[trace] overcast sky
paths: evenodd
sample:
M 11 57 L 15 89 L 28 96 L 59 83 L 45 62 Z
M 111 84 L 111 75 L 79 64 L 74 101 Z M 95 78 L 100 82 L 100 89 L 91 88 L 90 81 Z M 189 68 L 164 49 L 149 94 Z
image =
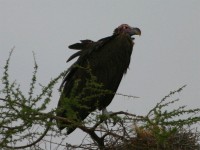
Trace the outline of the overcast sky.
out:
M 8 0 L 0 0 L 0 74 L 2 77 L 3 67 L 12 47 L 15 46 L 15 50 L 13 54 L 9 73 L 12 80 L 17 80 L 21 85 L 21 87 L 26 93 L 33 70 L 33 60 L 32 51 L 36 52 L 36 59 L 39 66 L 38 81 L 43 84 L 47 84 L 50 79 L 57 76 L 60 72 L 68 68 L 72 63 L 66 63 L 67 58 L 75 51 L 67 49 L 69 45 L 84 39 L 96 40 L 111 35 L 114 29 L 122 23 L 126 23 L 132 26 L 141 28 L 142 36 L 136 38 L 132 57 L 128 72 L 123 79 L 118 90 L 119 93 L 138 96 L 140 99 L 131 99 L 124 97 L 116 96 L 108 108 L 113 111 L 128 111 L 139 115 L 147 113 L 159 100 L 170 92 L 186 84 L 188 86 L 176 97 L 181 99 L 180 105 L 188 105 L 189 108 L 200 107 L 200 5 L 200 0 L 139 0 L 112 0 L 108 1 L 104 0 L 100 1 L 94 0 L 81 1 L 75 0 L 62 0 L 58 1 L 52 0 L 35 1 L 20 0 L 16 1 Z M 55 88 L 55 99 L 53 102 L 53 107 L 57 105 L 59 95 Z M 77 131 L 70 135 L 69 140 L 74 141 Z

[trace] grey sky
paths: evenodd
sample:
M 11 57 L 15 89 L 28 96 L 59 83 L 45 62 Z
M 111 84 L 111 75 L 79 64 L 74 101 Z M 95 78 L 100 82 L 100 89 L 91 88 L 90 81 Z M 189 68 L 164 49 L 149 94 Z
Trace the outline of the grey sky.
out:
M 0 73 L 2 76 L 3 66 L 10 50 L 14 46 L 16 47 L 12 58 L 10 71 L 11 79 L 15 79 L 21 83 L 21 87 L 26 91 L 31 77 L 33 62 L 32 51 L 36 52 L 36 57 L 39 67 L 38 79 L 40 83 L 45 84 L 53 77 L 69 67 L 71 63 L 66 64 L 66 59 L 74 52 L 66 47 L 82 39 L 89 39 L 96 40 L 111 35 L 114 29 L 122 23 L 126 23 L 132 26 L 139 27 L 142 31 L 142 36 L 135 39 L 135 44 L 131 62 L 129 69 L 122 81 L 118 91 L 120 93 L 138 96 L 141 98 L 132 100 L 125 97 L 116 96 L 108 109 L 113 111 L 122 110 L 138 114 L 144 114 L 158 102 L 163 97 L 171 91 L 185 84 L 189 85 L 180 95 L 176 95 L 181 99 L 181 104 L 190 107 L 200 107 L 200 41 L 199 37 L 200 33 L 200 0 L 150 0 L 152 1 L 144 0 L 115 0 L 105 1 L 90 0 L 84 1 L 70 0 L 62 0 L 58 1 L 50 0 L 37 1 L 17 0 L 19 1 L 0 0 Z M 52 106 L 56 106 L 59 95 L 55 92 L 55 99 Z M 70 138 L 73 140 L 77 132 L 75 132 Z

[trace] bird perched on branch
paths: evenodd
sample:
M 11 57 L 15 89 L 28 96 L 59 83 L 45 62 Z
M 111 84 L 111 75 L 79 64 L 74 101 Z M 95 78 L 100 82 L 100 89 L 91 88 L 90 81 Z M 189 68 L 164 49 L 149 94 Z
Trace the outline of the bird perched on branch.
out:
M 81 42 L 69 46 L 70 49 L 79 50 L 69 58 L 67 62 L 77 57 L 78 59 L 68 70 L 61 85 L 61 95 L 58 104 L 57 112 L 57 116 L 69 119 L 73 122 L 78 120 L 82 121 L 93 111 L 97 109 L 105 111 L 107 106 L 110 104 L 114 96 L 114 94 L 117 90 L 123 76 L 125 74 L 130 63 L 132 51 L 134 43 L 133 41 L 134 39 L 133 35 L 141 35 L 141 32 L 139 28 L 133 28 L 126 24 L 123 24 L 116 28 L 111 36 L 103 38 L 95 42 L 91 40 L 81 40 Z M 88 65 L 92 75 L 95 77 L 97 82 L 101 84 L 103 88 L 112 92 L 108 94 L 103 94 L 99 96 L 88 99 L 84 98 L 93 94 L 93 91 L 87 90 L 86 94 L 81 94 L 86 86 L 88 79 L 90 76 L 88 72 L 83 68 L 88 68 Z M 67 127 L 67 135 L 74 131 L 78 127 L 72 123 L 67 123 L 61 120 L 57 120 L 57 127 L 61 130 Z M 74 97 L 71 96 L 74 95 Z

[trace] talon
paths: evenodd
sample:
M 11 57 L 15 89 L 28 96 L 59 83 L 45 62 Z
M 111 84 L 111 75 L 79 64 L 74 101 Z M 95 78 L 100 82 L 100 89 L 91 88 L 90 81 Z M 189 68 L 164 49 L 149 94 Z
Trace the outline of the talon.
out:
M 106 107 L 105 109 L 104 107 L 102 110 L 102 115 L 109 115 L 113 113 L 112 111 L 107 111 Z
M 111 111 L 107 111 L 106 107 L 105 109 L 104 107 L 102 110 L 102 115 L 104 115 L 108 116 L 114 112 Z M 112 122 L 111 118 L 109 118 L 106 120 L 104 121 L 107 126 L 107 121 L 108 119 L 108 123 L 111 123 Z

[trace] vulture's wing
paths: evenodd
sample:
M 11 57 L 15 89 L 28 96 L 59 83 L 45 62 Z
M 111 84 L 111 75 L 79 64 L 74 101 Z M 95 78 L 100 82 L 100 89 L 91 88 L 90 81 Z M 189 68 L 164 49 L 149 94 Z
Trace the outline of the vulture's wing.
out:
M 69 46 L 68 48 L 76 50 L 83 50 L 90 46 L 90 44 L 94 43 L 94 41 L 90 40 L 86 39 L 88 40 L 81 40 L 81 43 L 76 43 Z
M 67 61 L 68 62 L 77 57 L 79 57 L 79 59 L 67 70 L 66 75 L 62 83 L 61 84 L 60 89 L 63 88 L 64 84 L 73 76 L 74 72 L 76 72 L 77 68 L 77 66 L 80 66 L 86 59 L 87 61 L 88 56 L 91 52 L 95 52 L 95 50 L 97 50 L 103 46 L 108 42 L 116 36 L 113 36 L 115 35 L 104 38 L 101 39 L 96 42 L 86 39 L 88 40 L 81 40 L 81 43 L 76 43 L 69 46 L 70 49 L 80 50 L 79 51 L 70 56 Z
M 110 37 L 103 38 L 96 42 L 86 39 L 88 40 L 81 40 L 81 43 L 76 43 L 69 46 L 68 48 L 76 50 L 80 50 L 79 51 L 75 53 L 71 56 L 68 58 L 67 62 L 68 62 L 75 58 L 79 56 L 82 56 L 80 55 L 84 52 L 81 52 L 85 50 L 87 51 L 83 54 L 84 56 L 89 54 L 92 52 L 90 51 L 95 51 L 95 49 L 98 49 L 104 45 L 116 36 L 114 35 L 112 36 L 108 36 Z

